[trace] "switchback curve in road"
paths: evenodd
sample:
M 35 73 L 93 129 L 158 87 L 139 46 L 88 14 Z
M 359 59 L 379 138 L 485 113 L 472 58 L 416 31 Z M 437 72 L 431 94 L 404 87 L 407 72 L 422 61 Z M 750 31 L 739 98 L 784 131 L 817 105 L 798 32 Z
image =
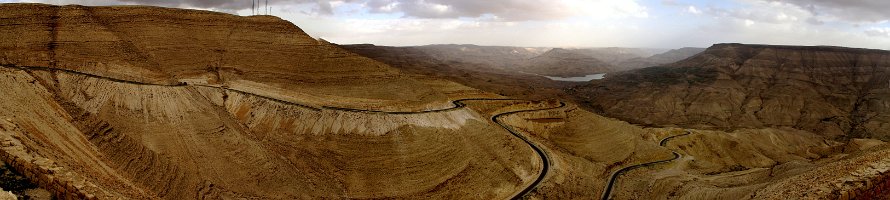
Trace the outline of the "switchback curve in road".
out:
M 618 177 L 627 172 L 631 170 L 643 167 L 664 163 L 670 162 L 678 159 L 682 157 L 680 154 L 672 150 L 673 158 L 644 163 L 630 166 L 622 168 L 614 172 L 611 176 L 607 184 L 603 193 L 602 200 L 609 200 L 611 197 L 611 192 L 615 182 Z M 685 136 L 691 134 L 691 131 L 687 130 L 686 129 L 685 133 L 677 135 L 667 137 L 661 140 L 658 144 L 664 148 L 669 140 L 678 137 Z
M 492 116 L 491 120 L 509 132 L 514 136 L 520 139 L 532 148 L 540 158 L 542 163 L 542 168 L 537 178 L 528 186 L 511 198 L 512 199 L 521 199 L 529 193 L 537 188 L 547 175 L 550 169 L 551 160 L 547 153 L 539 146 L 529 139 L 517 131 L 511 126 L 501 121 L 500 118 L 504 116 L 520 113 L 550 110 L 562 108 L 566 106 L 565 102 L 560 101 L 558 106 L 554 107 L 533 109 L 521 110 L 500 113 Z M 491 99 L 482 99 L 486 101 Z

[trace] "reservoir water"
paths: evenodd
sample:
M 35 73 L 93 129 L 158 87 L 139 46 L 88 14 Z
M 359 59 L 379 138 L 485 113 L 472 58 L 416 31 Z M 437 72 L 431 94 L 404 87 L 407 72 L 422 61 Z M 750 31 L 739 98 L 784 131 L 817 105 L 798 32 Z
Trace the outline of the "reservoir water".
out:
M 560 81 L 575 82 L 585 82 L 593 80 L 603 79 L 605 75 L 605 73 L 600 73 L 602 74 L 592 74 L 581 77 L 563 77 L 545 76 L 543 76 L 552 80 Z

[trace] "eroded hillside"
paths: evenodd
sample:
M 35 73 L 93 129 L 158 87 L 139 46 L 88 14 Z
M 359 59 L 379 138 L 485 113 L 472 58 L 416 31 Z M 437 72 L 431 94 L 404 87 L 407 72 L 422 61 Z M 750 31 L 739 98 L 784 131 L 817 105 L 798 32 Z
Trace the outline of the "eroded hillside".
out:
M 524 143 L 472 110 L 456 107 L 449 101 L 464 97 L 498 97 L 448 81 L 404 75 L 389 66 L 339 49 L 334 45 L 312 39 L 291 23 L 269 16 L 242 17 L 214 12 L 148 7 L 105 7 L 53 6 L 34 4 L 3 4 L 1 37 L 2 112 L 3 157 L 40 185 L 63 197 L 112 199 L 117 198 L 148 199 L 256 198 L 267 199 L 359 198 L 509 198 L 525 188 L 540 175 L 540 158 Z M 440 109 L 441 112 L 411 112 Z M 386 111 L 367 112 L 358 109 Z
M 741 128 L 786 127 L 810 131 L 814 133 L 848 138 L 871 137 L 885 139 L 890 138 L 890 87 L 890 52 L 878 50 L 858 49 L 835 47 L 804 47 L 726 44 L 718 44 L 693 57 L 667 66 L 647 68 L 614 75 L 588 85 L 570 89 L 586 106 L 599 112 L 633 122 L 664 125 L 669 124 L 729 129 Z
M 313 104 L 347 107 L 351 106 L 396 109 L 419 109 L 428 106 L 447 106 L 444 95 L 415 80 L 403 76 L 387 65 L 348 52 L 322 41 L 317 41 L 289 22 L 270 16 L 243 17 L 212 12 L 180 9 L 166 9 L 162 12 L 150 7 L 110 7 L 56 6 L 29 4 L 11 4 L 2 6 L 3 23 L 0 45 L 4 50 L 0 57 L 0 65 L 49 67 L 137 82 L 169 85 L 196 82 L 261 93 L 274 90 L 281 97 Z M 437 101 L 442 105 L 428 105 L 432 101 Z M 333 96 L 339 97 L 337 101 L 330 101 Z M 391 93 L 398 89 L 401 93 Z

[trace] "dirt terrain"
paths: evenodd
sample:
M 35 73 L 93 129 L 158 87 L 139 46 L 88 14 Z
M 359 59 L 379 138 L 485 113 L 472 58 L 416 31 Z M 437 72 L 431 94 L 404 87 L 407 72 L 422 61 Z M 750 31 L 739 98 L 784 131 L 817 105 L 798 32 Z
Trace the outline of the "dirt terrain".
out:
M 784 127 L 748 128 L 729 131 L 687 129 L 646 127 L 592 113 L 576 104 L 559 100 L 529 101 L 488 92 L 493 86 L 431 71 L 438 68 L 456 73 L 480 72 L 479 78 L 496 77 L 498 71 L 443 66 L 412 49 L 388 48 L 375 61 L 321 40 L 315 40 L 291 23 L 269 15 L 244 17 L 214 12 L 141 6 L 86 7 L 33 4 L 1 4 L 0 11 L 0 157 L 13 173 L 60 199 L 580 199 L 597 199 L 610 189 L 615 199 L 703 198 L 708 199 L 775 199 L 777 194 L 797 195 L 780 197 L 832 198 L 869 188 L 867 182 L 886 173 L 886 143 L 869 139 L 834 140 L 833 134 Z M 673 65 L 681 66 L 699 59 L 717 62 L 729 56 L 720 54 L 698 54 L 713 57 L 688 59 Z M 367 46 L 345 47 L 354 52 L 367 52 Z M 662 164 L 623 170 L 662 159 Z M 879 117 L 866 119 L 863 127 L 868 127 Z M 512 92 L 523 84 L 505 87 Z M 617 177 L 614 185 L 608 184 L 611 177 Z

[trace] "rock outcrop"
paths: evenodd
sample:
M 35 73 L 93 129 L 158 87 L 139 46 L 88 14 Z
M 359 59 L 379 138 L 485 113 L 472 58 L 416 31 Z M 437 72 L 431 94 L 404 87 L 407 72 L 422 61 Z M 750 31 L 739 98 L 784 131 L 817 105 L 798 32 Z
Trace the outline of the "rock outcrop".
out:
M 706 128 L 734 129 L 738 128 L 789 127 L 819 134 L 852 138 L 870 137 L 890 140 L 890 60 L 890 51 L 833 47 L 814 47 L 726 44 L 718 44 L 695 56 L 667 66 L 647 68 L 609 75 L 606 79 L 595 81 L 588 85 L 569 89 L 587 108 L 611 116 L 637 123 L 663 125 L 673 124 Z

